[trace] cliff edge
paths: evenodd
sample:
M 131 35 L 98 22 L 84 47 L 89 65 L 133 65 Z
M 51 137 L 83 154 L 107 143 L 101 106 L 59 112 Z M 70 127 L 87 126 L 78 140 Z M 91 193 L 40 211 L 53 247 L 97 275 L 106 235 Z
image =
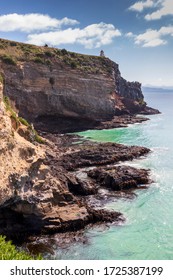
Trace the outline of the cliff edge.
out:
M 129 82 L 122 78 L 117 64 L 108 58 L 99 56 L 91 56 L 69 52 L 64 49 L 59 49 L 44 47 L 39 47 L 31 45 L 9 41 L 0 39 L 0 60 L 1 74 L 3 75 L 5 83 L 4 94 L 10 98 L 21 116 L 35 123 L 56 122 L 57 125 L 63 121 L 80 122 L 93 124 L 106 120 L 112 119 L 115 115 L 130 114 L 134 114 L 142 112 L 148 112 L 141 89 L 141 84 L 137 82 Z

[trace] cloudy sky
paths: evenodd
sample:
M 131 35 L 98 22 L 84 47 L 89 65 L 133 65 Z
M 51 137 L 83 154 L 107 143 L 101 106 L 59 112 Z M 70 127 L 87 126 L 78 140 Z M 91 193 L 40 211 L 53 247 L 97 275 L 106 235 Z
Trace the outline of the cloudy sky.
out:
M 88 54 L 98 55 L 102 48 L 106 56 L 119 63 L 121 72 L 124 77 L 130 81 L 139 80 L 143 85 L 166 86 L 173 86 L 173 0 L 143 0 L 141 1 L 129 0 L 33 0 L 7 0 L 1 1 L 0 10 L 0 37 L 3 38 L 39 45 L 47 44 L 51 46 Z

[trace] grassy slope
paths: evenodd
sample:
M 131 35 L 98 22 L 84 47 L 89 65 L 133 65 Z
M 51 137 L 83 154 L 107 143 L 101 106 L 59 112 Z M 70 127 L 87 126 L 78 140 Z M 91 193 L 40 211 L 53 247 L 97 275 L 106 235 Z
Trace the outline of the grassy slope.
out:
M 2 39 L 0 39 L 0 59 L 5 63 L 9 64 L 14 65 L 18 62 L 32 61 L 39 64 L 44 64 L 51 68 L 52 63 L 57 63 L 61 64 L 62 68 L 67 66 L 72 69 L 78 69 L 79 71 L 83 71 L 87 73 L 96 74 L 110 74 L 112 71 L 112 66 L 111 62 L 108 58 L 97 56 L 92 56 L 70 52 L 64 49 L 61 50 L 56 48 L 45 47 L 41 47 L 33 45 L 16 42 Z

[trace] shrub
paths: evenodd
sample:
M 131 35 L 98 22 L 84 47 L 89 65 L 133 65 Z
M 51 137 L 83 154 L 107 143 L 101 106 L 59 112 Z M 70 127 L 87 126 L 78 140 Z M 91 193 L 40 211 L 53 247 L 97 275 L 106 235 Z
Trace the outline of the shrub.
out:
M 0 73 L 0 83 L 3 83 L 3 77 Z
M 78 68 L 77 67 L 77 66 L 76 62 L 72 61 L 71 64 L 70 64 L 72 69 Z
M 1 236 L 0 237 L 0 260 L 33 260 L 35 259 L 40 260 L 43 258 L 40 255 L 35 258 L 27 253 L 28 252 L 22 251 L 18 251 L 15 247 L 11 242 L 12 241 L 5 241 L 5 237 Z
M 31 135 L 32 135 L 31 140 L 32 141 L 34 142 L 35 140 L 37 143 L 44 144 L 44 140 L 39 136 L 37 132 L 34 128 L 33 125 L 29 124 L 28 121 L 21 117 L 17 117 L 17 121 L 21 123 L 27 127 L 28 127 L 29 130 Z
M 60 55 L 62 54 L 61 50 L 57 49 L 55 50 L 55 54 Z
M 21 123 L 26 126 L 29 127 L 30 127 L 30 124 L 27 122 L 28 121 L 21 117 L 18 117 L 18 119 L 20 122 Z
M 17 46 L 17 43 L 15 42 L 10 42 L 10 46 Z
M 48 51 L 46 51 L 45 54 L 47 57 L 53 57 L 54 55 L 52 52 Z
M 3 99 L 4 105 L 5 103 L 6 110 L 10 110 L 11 108 L 9 98 L 6 96 L 4 96 Z
M 40 57 L 37 57 L 32 60 L 36 63 L 44 64 L 43 58 L 42 60 Z
M 14 120 L 15 124 L 15 127 L 17 130 L 20 124 L 20 122 L 19 122 L 17 114 L 12 110 L 10 111 L 11 115 L 10 118 Z
M 69 52 L 65 49 L 62 49 L 61 51 L 62 55 L 67 55 L 68 53 Z
M 46 59 L 45 62 L 49 67 L 50 65 L 51 67 L 52 63 L 50 59 Z
M 40 58 L 44 58 L 44 54 L 42 53 L 36 53 L 36 57 Z
M 5 46 L 4 45 L 0 43 L 0 49 L 5 49 Z
M 35 139 L 34 139 L 37 143 L 42 144 L 44 144 L 45 143 L 43 139 L 39 136 L 36 130 L 33 130 L 33 131 L 35 135 Z
M 76 54 L 72 52 L 71 51 L 70 56 L 73 58 L 77 57 L 76 56 Z
M 30 52 L 28 51 L 24 51 L 25 60 L 27 60 L 29 58 Z
M 7 64 L 13 65 L 17 65 L 16 64 L 15 60 L 11 57 L 6 55 L 2 56 L 1 57 L 2 61 Z

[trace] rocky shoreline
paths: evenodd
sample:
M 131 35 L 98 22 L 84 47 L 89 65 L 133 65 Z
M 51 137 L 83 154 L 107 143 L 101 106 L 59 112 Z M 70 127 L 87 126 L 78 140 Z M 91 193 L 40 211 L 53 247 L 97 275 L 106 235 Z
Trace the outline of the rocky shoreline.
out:
M 74 141 L 82 139 L 78 136 L 74 135 L 44 134 L 47 142 L 45 146 L 46 150 L 46 155 L 42 163 L 49 168 L 49 176 L 47 176 L 48 170 L 44 168 L 42 175 L 39 169 L 41 163 L 37 162 L 33 168 L 35 173 L 39 173 L 39 180 L 35 186 L 31 175 L 26 188 L 26 177 L 22 183 L 20 178 L 13 176 L 13 185 L 18 186 L 18 191 L 5 204 L 0 206 L 1 228 L 1 233 L 14 240 L 26 240 L 30 235 L 47 234 L 51 234 L 59 232 L 74 231 L 84 228 L 88 224 L 93 224 L 99 222 L 108 222 L 121 221 L 124 219 L 122 214 L 108 211 L 99 207 L 93 207 L 92 201 L 97 197 L 102 196 L 101 200 L 104 200 L 103 188 L 112 195 L 116 195 L 116 192 L 128 192 L 130 188 L 133 190 L 149 183 L 149 176 L 148 171 L 134 168 L 122 165 L 122 162 L 146 155 L 150 151 L 147 148 L 134 146 L 130 147 L 119 144 L 109 143 L 100 143 L 85 141 L 75 145 Z M 121 167 L 115 165 L 121 162 Z M 21 185 L 25 183 L 25 190 Z
M 84 242 L 83 229 L 90 225 L 105 224 L 121 224 L 126 221 L 122 213 L 105 210 L 105 203 L 111 199 L 123 197 L 129 199 L 134 197 L 134 190 L 147 187 L 150 182 L 149 174 L 149 170 L 139 169 L 123 164 L 124 162 L 145 156 L 150 150 L 143 147 L 133 146 L 131 147 L 114 143 L 101 143 L 85 140 L 76 135 L 64 135 L 45 133 L 44 131 L 44 136 L 47 140 L 47 147 L 46 156 L 44 160 L 44 164 L 50 167 L 52 177 L 57 179 L 65 185 L 56 198 L 58 200 L 58 209 L 54 212 L 57 205 L 57 201 L 54 201 L 54 206 L 45 214 L 44 221 L 45 222 L 40 233 L 42 237 L 41 240 L 36 237 L 29 237 L 26 247 L 32 252 L 42 252 L 43 247 L 46 253 L 48 251 L 43 244 L 42 239 L 46 240 L 49 249 L 51 246 L 51 242 L 55 242 L 58 246 L 62 247 L 70 242 L 77 242 L 77 240 Z M 78 139 L 80 144 L 76 143 Z
M 69 117 L 71 118 L 65 118 L 49 117 L 37 119 L 34 123 L 35 128 L 39 130 L 42 134 L 43 131 L 55 134 L 63 133 L 73 133 L 90 129 L 96 129 L 98 130 L 115 128 L 126 127 L 130 124 L 141 123 L 146 121 L 150 119 L 148 117 L 144 117 L 143 115 L 147 115 L 160 114 L 159 110 L 151 108 L 147 106 L 146 105 L 145 109 L 140 112 L 140 115 L 131 114 L 127 114 L 117 115 L 111 119 L 110 120 L 102 121 L 95 121 L 88 119 L 81 119 L 75 118 Z
M 61 134 L 50 127 L 51 132 L 48 132 L 39 125 L 39 133 L 43 138 L 45 144 L 37 144 L 35 137 L 35 133 L 33 127 L 22 121 L 12 109 L 9 104 L 3 101 L 3 84 L 0 91 L 1 96 L 0 103 L 0 138 L 1 142 L 0 161 L 3 163 L 0 169 L 1 190 L 0 195 L 0 234 L 20 244 L 34 236 L 38 236 L 77 231 L 84 228 L 88 225 L 100 223 L 122 223 L 124 220 L 123 214 L 115 211 L 109 211 L 105 209 L 104 204 L 107 199 L 113 197 L 129 195 L 135 189 L 144 187 L 150 183 L 149 174 L 149 170 L 137 169 L 122 164 L 124 162 L 144 156 L 151 151 L 145 147 L 130 146 L 132 147 L 114 143 L 99 143 L 83 139 L 77 135 Z M 117 116 L 110 121 L 99 122 L 95 128 L 98 129 L 127 126 L 130 123 L 141 122 L 147 119 L 140 116 L 128 115 Z
M 28 139 L 30 132 L 27 127 L 19 123 L 16 126 L 16 120 L 5 109 L 5 105 L 1 101 L 0 106 L 1 112 L 0 116 L 1 120 L 1 142 L 0 159 L 3 163 L 0 169 L 2 184 L 0 196 L 0 234 L 4 235 L 15 243 L 20 245 L 25 244 L 24 246 L 32 252 L 41 253 L 47 252 L 45 245 L 49 248 L 48 253 L 51 253 L 52 247 L 51 242 L 55 243 L 59 246 L 65 246 L 71 242 L 85 242 L 84 229 L 87 227 L 97 225 L 121 224 L 126 221 L 122 213 L 107 210 L 105 206 L 107 201 L 117 198 L 122 197 L 129 199 L 134 197 L 134 190 L 147 187 L 150 182 L 149 174 L 149 170 L 137 169 L 126 164 L 127 161 L 142 157 L 148 154 L 150 150 L 144 147 L 132 146 L 127 146 L 115 143 L 100 143 L 88 140 L 74 134 L 64 134 L 47 132 L 40 127 L 39 134 L 44 138 L 44 144 L 31 143 Z M 125 127 L 130 123 L 141 122 L 147 120 L 141 116 L 126 115 L 117 117 L 110 121 L 100 123 L 94 128 L 98 129 L 120 127 Z
M 105 57 L 89 56 L 46 47 L 38 47 L 0 39 L 2 47 L 0 51 L 0 160 L 0 183 L 1 187 L 0 198 L 0 235 L 6 235 L 8 239 L 20 244 L 47 235 L 59 234 L 70 238 L 67 232 L 72 232 L 73 237 L 78 235 L 77 231 L 98 223 L 122 223 L 124 219 L 123 214 L 115 211 L 108 211 L 104 206 L 106 201 L 115 197 L 133 197 L 133 190 L 146 187 L 150 182 L 149 171 L 128 166 L 125 162 L 145 156 L 151 151 L 145 147 L 129 146 L 112 143 L 99 143 L 83 139 L 76 135 L 65 134 L 90 129 L 108 129 L 120 127 L 126 127 L 130 124 L 144 122 L 149 119 L 140 115 L 158 114 L 159 111 L 148 107 L 143 96 L 140 83 L 126 81 L 121 75 L 118 64 Z M 7 49 L 13 63 L 7 63 L 6 56 Z M 29 50 L 26 58 L 24 48 Z M 42 140 L 38 133 L 44 138 Z M 76 67 L 71 67 L 75 63 Z

